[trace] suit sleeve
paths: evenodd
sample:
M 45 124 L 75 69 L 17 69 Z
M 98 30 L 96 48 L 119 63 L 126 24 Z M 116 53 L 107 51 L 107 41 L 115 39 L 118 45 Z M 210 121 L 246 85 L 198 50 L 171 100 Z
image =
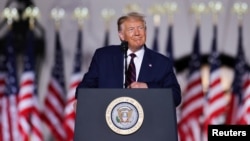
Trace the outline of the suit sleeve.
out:
M 97 69 L 99 68 L 98 65 L 98 52 L 97 50 L 94 54 L 94 55 L 90 64 L 90 66 L 88 72 L 86 73 L 85 74 L 82 80 L 77 87 L 76 92 L 76 99 L 78 94 L 78 89 L 81 88 L 97 88 L 98 86 L 98 74 L 99 70 Z

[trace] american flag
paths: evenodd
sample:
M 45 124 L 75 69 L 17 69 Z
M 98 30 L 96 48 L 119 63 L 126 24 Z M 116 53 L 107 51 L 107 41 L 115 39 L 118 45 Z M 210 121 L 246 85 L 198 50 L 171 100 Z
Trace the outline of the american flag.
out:
M 152 49 L 157 52 L 159 51 L 159 45 L 158 41 L 159 31 L 159 26 L 155 26 L 154 29 L 154 36 L 153 40 Z
M 242 104 L 240 106 L 239 113 L 236 115 L 238 115 L 237 120 L 237 124 L 242 124 L 249 125 L 250 123 L 250 72 L 249 68 L 247 68 L 247 72 L 244 76 L 243 85 L 243 89 Z
M 236 119 L 236 123 L 239 124 L 249 124 L 250 122 L 250 75 L 249 66 L 248 68 L 245 64 L 245 72 L 243 72 L 242 85 L 242 95 L 240 104 L 238 110 L 239 108 L 238 113 Z M 242 28 L 243 28 L 242 25 L 239 25 L 238 29 L 239 33 L 239 39 L 240 45 L 242 48 L 243 51 L 243 40 L 242 35 L 243 37 Z
M 34 33 L 33 31 L 29 31 L 28 38 L 27 37 L 28 47 L 30 47 L 30 50 L 27 50 L 27 59 L 31 61 L 28 61 L 26 62 L 31 64 L 29 65 L 33 65 L 33 66 L 30 71 L 34 73 L 34 77 L 33 84 L 32 84 L 34 88 L 33 91 L 32 99 L 33 101 L 33 107 L 30 119 L 31 127 L 31 129 L 30 140 L 35 141 L 42 141 L 44 140 L 43 133 L 42 118 L 41 114 L 42 114 L 41 106 L 38 95 L 37 90 L 37 84 L 35 72 L 35 59 L 34 52 L 36 51 L 32 49 L 35 49 L 34 40 Z M 33 59 L 33 61 L 30 60 Z
M 174 59 L 173 44 L 173 26 L 171 23 L 168 27 L 167 38 L 166 47 L 166 51 L 165 49 L 166 53 L 166 56 L 169 57 L 170 60 L 173 65 L 174 66 Z M 179 114 L 179 108 L 177 108 L 177 119 Z M 176 72 L 176 68 L 174 67 L 174 72 Z
M 33 95 L 34 107 L 31 117 L 31 123 L 32 127 L 31 131 L 31 135 L 30 139 L 33 141 L 44 141 L 43 133 L 42 118 L 41 114 L 42 112 L 41 107 L 38 96 L 35 90 L 35 94 Z
M 243 49 L 242 42 L 242 28 L 240 25 L 239 28 L 238 33 L 239 31 L 238 39 L 239 37 L 238 44 L 238 50 L 235 64 L 234 77 L 233 83 L 232 86 L 231 98 L 229 103 L 229 107 L 226 120 L 226 124 L 237 124 L 237 115 L 239 110 L 242 105 L 242 98 L 243 92 L 244 78 L 246 71 L 246 62 Z
M 205 98 L 206 100 L 205 104 L 204 105 L 204 134 L 204 139 L 207 139 L 207 128 L 209 124 L 215 124 L 213 125 L 219 124 L 223 124 L 228 100 L 225 94 L 225 91 L 222 86 L 221 81 L 221 75 L 220 66 L 221 64 L 218 51 L 217 50 L 217 25 L 214 25 L 213 30 L 213 35 L 212 46 L 211 55 L 209 56 L 210 70 L 209 83 L 209 87 Z
M 201 66 L 200 45 L 200 38 L 199 36 L 200 28 L 201 27 L 197 26 L 193 45 L 193 51 L 189 65 L 189 74 L 187 80 L 187 86 L 185 92 L 183 96 L 183 101 L 180 108 L 181 112 L 180 115 L 180 119 L 178 123 L 178 129 L 180 140 L 181 141 L 187 141 L 189 136 L 191 141 L 200 141 L 200 133 L 201 129 L 200 125 L 200 121 L 199 121 L 202 114 L 204 99 L 203 89 L 201 75 Z M 195 125 L 197 126 L 192 126 Z
M 67 141 L 73 141 L 74 134 L 75 116 L 75 112 L 73 108 L 73 104 L 75 100 L 75 94 L 76 88 L 81 81 L 82 79 L 81 69 L 82 63 L 82 32 L 79 28 L 78 35 L 78 39 L 77 44 L 74 61 L 73 64 L 74 64 L 70 82 L 69 91 L 67 95 L 66 105 L 65 110 L 65 122 L 64 122 L 66 133 L 67 131 Z
M 3 126 L 2 128 L 2 114 L 3 116 L 2 111 L 2 107 L 3 102 L 2 102 L 4 97 L 6 85 L 6 65 L 5 67 L 6 62 L 5 53 L 2 53 L 0 57 L 0 141 L 4 140 L 3 139 L 2 136 L 3 138 L 2 130 Z
M 17 106 L 18 88 L 18 84 L 16 68 L 16 57 L 14 48 L 13 43 L 13 34 L 11 30 L 8 33 L 7 37 L 6 54 L 7 55 L 6 60 L 7 71 L 6 86 L 6 92 L 2 100 L 2 132 L 3 130 L 2 136 L 4 141 L 19 141 L 18 121 L 18 111 Z
M 65 140 L 66 138 L 66 134 L 63 125 L 64 115 L 65 101 L 66 95 L 65 88 L 64 75 L 63 54 L 61 45 L 60 41 L 59 32 L 57 29 L 55 39 L 56 43 L 55 48 L 54 65 L 52 69 L 52 75 L 50 78 L 48 86 L 48 92 L 45 98 L 44 109 L 44 120 L 50 129 L 56 140 L 61 141 Z
M 178 133 L 179 141 L 200 141 L 201 139 L 201 135 L 200 137 L 201 131 L 201 126 L 197 119 L 195 118 L 191 118 L 184 123 L 179 124 L 178 129 Z
M 29 139 L 30 134 L 31 130 L 30 120 L 31 114 L 33 110 L 33 98 L 35 87 L 34 83 L 35 83 L 34 63 L 33 50 L 33 35 L 30 36 L 29 34 L 34 34 L 30 31 L 28 34 L 27 40 L 28 40 L 24 57 L 24 70 L 21 76 L 20 87 L 20 89 L 18 97 L 18 109 L 19 115 L 18 124 L 21 138 L 19 139 L 23 141 L 28 141 Z
M 41 106 L 39 104 L 38 97 L 36 93 L 36 77 L 35 70 L 34 43 L 34 34 L 32 30 L 30 30 L 27 35 L 27 41 L 26 48 L 24 56 L 24 69 L 22 75 L 21 74 L 20 89 L 18 99 L 19 121 L 20 140 L 27 141 L 31 139 L 33 140 L 31 141 L 41 141 L 43 140 L 42 127 L 42 123 L 40 114 L 41 114 L 40 108 L 37 106 Z

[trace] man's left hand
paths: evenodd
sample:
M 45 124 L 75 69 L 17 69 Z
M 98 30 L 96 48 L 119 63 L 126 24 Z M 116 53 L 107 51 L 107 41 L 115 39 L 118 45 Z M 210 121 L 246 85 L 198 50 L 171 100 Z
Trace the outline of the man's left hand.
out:
M 148 88 L 147 84 L 142 82 L 135 82 L 131 83 L 128 87 L 129 88 Z

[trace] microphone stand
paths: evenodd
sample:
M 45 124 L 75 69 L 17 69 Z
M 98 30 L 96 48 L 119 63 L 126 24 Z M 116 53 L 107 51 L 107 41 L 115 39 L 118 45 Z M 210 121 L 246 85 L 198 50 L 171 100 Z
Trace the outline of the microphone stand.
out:
M 127 76 L 127 57 L 128 43 L 127 41 L 122 41 L 121 46 L 124 56 L 125 61 L 124 70 L 125 76 L 125 80 L 124 87 L 127 88 L 126 80 Z

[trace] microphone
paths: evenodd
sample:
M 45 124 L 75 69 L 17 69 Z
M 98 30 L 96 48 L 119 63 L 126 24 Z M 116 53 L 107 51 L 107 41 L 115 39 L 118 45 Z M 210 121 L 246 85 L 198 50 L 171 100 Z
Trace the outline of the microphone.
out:
M 121 44 L 121 48 L 124 53 L 126 53 L 128 49 L 128 41 L 122 41 Z
M 125 79 L 124 83 L 124 87 L 127 88 L 126 80 L 127 76 L 127 55 L 128 45 L 128 41 L 122 41 L 121 44 L 121 48 L 123 52 L 124 56 L 125 63 L 124 67 Z

